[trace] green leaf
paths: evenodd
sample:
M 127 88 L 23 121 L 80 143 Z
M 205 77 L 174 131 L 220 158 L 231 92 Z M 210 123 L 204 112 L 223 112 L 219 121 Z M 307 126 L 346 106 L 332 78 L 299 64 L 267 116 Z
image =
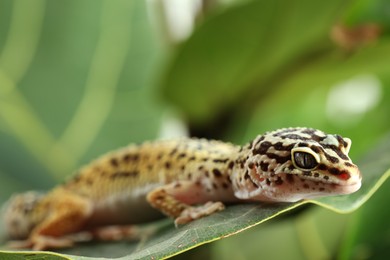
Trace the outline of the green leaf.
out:
M 1 252 L 0 250 L 0 258 L 6 260 L 37 260 L 35 259 L 44 260 L 66 260 L 75 259 L 79 260 L 86 259 L 83 257 L 68 257 L 64 255 L 54 253 L 50 252 Z
M 136 243 L 95 243 L 78 245 L 73 248 L 61 251 L 68 254 L 85 254 L 85 256 L 117 257 L 121 255 L 125 259 L 134 259 L 167 258 L 203 244 L 208 243 L 226 237 L 230 236 L 262 223 L 281 214 L 308 203 L 314 203 L 336 211 L 341 213 L 345 213 L 355 210 L 369 198 L 390 175 L 390 135 L 374 149 L 365 156 L 358 164 L 362 172 L 363 178 L 363 184 L 361 189 L 354 194 L 347 196 L 337 196 L 295 203 L 263 204 L 246 204 L 229 206 L 223 211 L 185 225 L 176 229 L 171 221 L 164 221 L 159 223 L 160 229 L 156 235 L 147 240 Z
M 165 97 L 172 103 L 181 108 L 191 122 L 202 123 L 209 121 L 218 112 L 242 101 L 245 96 L 250 90 L 258 93 L 267 90 L 270 86 L 264 83 L 271 78 L 281 76 L 277 74 L 291 62 L 299 58 L 303 54 L 323 48 L 323 44 L 317 44 L 326 39 L 331 26 L 345 5 L 342 1 L 314 1 L 306 0 L 290 1 L 279 0 L 275 1 L 253 1 L 221 12 L 205 21 L 179 49 L 161 84 Z M 325 46 L 329 42 L 325 40 Z

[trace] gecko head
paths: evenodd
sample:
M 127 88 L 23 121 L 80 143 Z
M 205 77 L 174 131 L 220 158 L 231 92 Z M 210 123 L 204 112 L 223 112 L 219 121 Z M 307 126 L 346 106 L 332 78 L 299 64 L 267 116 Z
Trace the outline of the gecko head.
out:
M 258 137 L 250 145 L 250 155 L 246 163 L 251 181 L 261 188 L 252 192 L 250 197 L 254 199 L 258 198 L 263 200 L 292 202 L 304 199 L 309 199 L 331 195 L 336 195 L 349 194 L 358 190 L 361 185 L 361 174 L 358 168 L 351 160 L 348 155 L 351 145 L 351 140 L 337 135 L 331 135 L 315 129 L 307 128 L 286 128 L 271 132 Z
M 15 239 L 23 239 L 27 237 L 32 229 L 33 229 L 39 220 L 38 212 L 35 210 L 36 206 L 43 196 L 44 194 L 38 192 L 31 191 L 20 194 L 17 194 L 12 196 L 5 204 L 2 209 L 3 224 L 7 233 L 10 238 Z

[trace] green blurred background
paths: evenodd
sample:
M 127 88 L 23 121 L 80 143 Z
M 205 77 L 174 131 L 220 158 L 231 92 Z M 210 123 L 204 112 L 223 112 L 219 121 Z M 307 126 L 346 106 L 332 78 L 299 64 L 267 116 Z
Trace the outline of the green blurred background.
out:
M 356 161 L 390 131 L 390 0 L 326 1 L 300 0 L 187 0 L 111 1 L 93 0 L 23 1 L 1 0 L 0 9 L 0 203 L 14 193 L 27 190 L 47 190 L 85 163 L 106 152 L 133 142 L 184 135 L 213 138 L 242 144 L 268 130 L 291 126 L 308 126 L 349 137 L 353 140 L 350 156 Z M 276 219 L 240 234 L 185 253 L 181 258 L 241 259 L 383 259 L 390 256 L 390 233 L 388 201 L 390 186 L 388 182 L 360 209 L 351 215 L 340 215 L 316 206 L 289 218 Z

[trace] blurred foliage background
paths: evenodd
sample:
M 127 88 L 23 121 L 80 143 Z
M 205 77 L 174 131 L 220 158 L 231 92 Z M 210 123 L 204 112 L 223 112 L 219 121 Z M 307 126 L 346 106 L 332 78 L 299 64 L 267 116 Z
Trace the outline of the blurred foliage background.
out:
M 133 1 L 73 0 L 43 1 L 1 0 L 0 8 L 0 203 L 14 193 L 29 190 L 47 190 L 85 163 L 106 152 L 133 142 L 184 135 L 219 139 L 241 144 L 268 130 L 291 126 L 307 126 L 350 137 L 353 141 L 351 156 L 355 161 L 390 132 L 390 2 L 386 0 L 326 1 L 298 0 L 165 0 Z M 185 253 L 182 258 L 203 257 L 213 259 L 249 259 L 261 257 L 266 259 L 383 259 L 390 254 L 390 228 L 388 222 L 390 214 L 387 208 L 390 187 L 388 182 L 355 214 L 340 215 L 318 207 L 312 208 L 290 218 L 279 218 L 240 234 Z

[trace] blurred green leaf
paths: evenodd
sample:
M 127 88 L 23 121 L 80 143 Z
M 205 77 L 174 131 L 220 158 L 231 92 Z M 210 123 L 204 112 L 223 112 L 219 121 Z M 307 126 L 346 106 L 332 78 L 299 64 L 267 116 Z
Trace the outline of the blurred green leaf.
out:
M 16 184 L 10 188 L 16 191 L 31 189 L 47 189 L 62 180 L 81 165 L 104 152 L 132 143 L 155 138 L 158 132 L 163 112 L 162 106 L 153 101 L 152 81 L 162 51 L 148 20 L 145 3 L 124 1 L 66 1 L 60 0 L 55 3 L 44 1 L 6 1 L 0 3 L 1 13 L 5 10 L 12 15 L 4 26 L 0 26 L 0 126 L 0 172 L 0 182 Z M 0 194 L 0 202 L 11 194 L 3 189 Z
M 0 250 L 0 258 L 6 260 L 27 260 L 31 259 L 31 260 L 35 259 L 46 260 L 68 260 L 72 259 L 79 260 L 85 259 L 87 258 L 81 257 L 77 257 L 71 256 L 73 257 L 67 257 L 67 256 L 49 252 L 1 252 Z
M 320 50 L 329 44 L 326 40 L 331 26 L 345 6 L 345 1 L 312 1 L 308 0 L 290 1 L 277 0 L 279 1 L 252 1 L 243 5 L 231 8 L 208 19 L 196 30 L 189 40 L 180 47 L 161 84 L 165 97 L 173 104 L 181 108 L 190 122 L 204 123 L 210 120 L 222 110 L 228 108 L 234 104 L 240 104 L 249 93 L 261 93 L 273 87 L 264 83 L 270 79 L 283 76 L 277 73 L 284 69 L 292 62 L 300 58 L 302 54 Z

